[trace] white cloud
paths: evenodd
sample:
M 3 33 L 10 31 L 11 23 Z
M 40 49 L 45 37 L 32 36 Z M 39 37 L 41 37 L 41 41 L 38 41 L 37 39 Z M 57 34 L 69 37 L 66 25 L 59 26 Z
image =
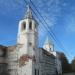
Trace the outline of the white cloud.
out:
M 75 32 L 75 24 L 71 24 L 67 27 L 67 31 L 70 32 Z
M 39 0 L 39 1 L 36 0 L 36 2 L 33 0 L 34 4 L 36 4 L 36 6 L 38 6 L 37 8 L 42 15 L 44 17 L 45 21 L 48 23 L 49 26 L 53 26 L 56 23 L 56 19 L 58 14 L 59 14 L 60 11 L 59 3 L 61 2 L 59 0 L 49 0 L 48 2 L 47 0 Z M 37 3 L 36 3 L 37 2 Z
M 75 19 L 73 18 L 72 17 L 70 21 L 68 21 L 68 24 L 66 28 L 67 32 L 71 32 L 71 33 L 75 32 Z

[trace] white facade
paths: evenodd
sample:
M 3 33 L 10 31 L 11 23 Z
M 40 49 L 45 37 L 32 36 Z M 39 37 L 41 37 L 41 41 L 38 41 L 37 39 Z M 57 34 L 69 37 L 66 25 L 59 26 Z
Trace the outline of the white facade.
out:
M 33 65 L 34 63 L 33 59 L 35 59 L 34 55 L 35 57 L 35 51 L 37 47 L 36 48 L 37 44 L 37 41 L 36 43 L 37 39 L 37 26 L 38 26 L 36 22 L 33 18 L 32 13 L 30 7 L 28 7 L 27 14 L 24 19 L 19 22 L 19 23 L 18 38 L 17 36 L 18 40 L 17 38 L 17 44 L 21 45 L 23 46 L 19 48 L 18 46 L 17 48 L 18 56 L 19 64 L 18 71 L 18 75 L 34 75 L 34 73 L 35 65 Z
M 18 67 L 17 59 L 16 46 L 10 46 L 9 48 L 8 46 L 7 52 L 7 56 L 8 68 L 9 75 L 17 75 L 17 65 Z
M 42 49 L 39 49 L 39 57 L 40 55 L 39 60 L 39 68 L 40 74 L 38 75 L 56 75 L 56 67 L 55 60 L 55 56 L 46 50 Z
M 59 74 L 59 70 L 61 66 L 60 67 L 60 62 L 59 60 L 56 52 L 54 52 L 54 45 L 50 42 L 49 42 L 48 38 L 47 38 L 45 43 L 43 47 L 45 49 L 41 49 L 37 48 L 38 30 L 37 32 L 37 30 L 38 24 L 34 18 L 33 18 L 31 9 L 32 8 L 28 7 L 27 13 L 23 20 L 20 20 L 19 25 L 17 39 L 17 44 L 16 46 L 8 47 L 8 53 L 7 57 L 8 56 L 7 60 L 8 62 L 8 66 L 9 74 L 12 75 L 54 75 L 56 74 L 56 70 L 57 70 Z
M 55 51 L 54 50 L 54 45 L 50 42 L 49 41 L 48 36 L 44 44 L 43 48 L 52 54 L 56 57 L 55 61 L 56 65 L 56 70 L 58 74 L 62 74 L 62 67 L 61 62 L 59 58 L 59 53 Z

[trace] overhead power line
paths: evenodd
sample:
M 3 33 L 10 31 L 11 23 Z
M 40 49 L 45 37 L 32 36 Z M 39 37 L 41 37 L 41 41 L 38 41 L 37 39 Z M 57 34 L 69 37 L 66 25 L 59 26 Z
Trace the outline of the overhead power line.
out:
M 44 21 L 45 25 L 44 25 L 42 21 L 40 21 L 44 26 L 46 30 L 47 30 L 49 34 L 57 44 L 59 43 L 61 45 L 62 49 L 66 51 L 68 55 L 70 55 L 66 49 L 65 49 L 63 45 L 56 36 L 52 30 L 48 25 L 44 18 L 43 17 L 34 4 L 31 0 L 30 1 L 30 2 L 33 6 L 39 15 L 42 19 Z M 26 4 L 29 4 L 25 1 L 27 0 L 24 0 Z M 39 20 L 39 18 L 35 13 L 36 16 L 36 18 L 37 16 Z M 36 13 L 34 11 L 32 12 Z M 49 27 L 50 29 L 51 30 L 48 29 Z

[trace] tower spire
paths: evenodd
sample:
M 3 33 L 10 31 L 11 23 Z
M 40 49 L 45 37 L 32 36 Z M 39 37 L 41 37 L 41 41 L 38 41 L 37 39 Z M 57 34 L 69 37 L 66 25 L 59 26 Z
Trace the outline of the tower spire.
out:
M 54 49 L 52 42 L 51 43 L 48 37 L 47 37 L 45 42 L 43 46 L 44 49 L 50 52 L 51 51 L 55 50 Z
M 33 18 L 32 13 L 32 11 L 30 5 L 28 5 L 27 8 L 27 10 L 25 18 L 33 19 L 31 18 Z

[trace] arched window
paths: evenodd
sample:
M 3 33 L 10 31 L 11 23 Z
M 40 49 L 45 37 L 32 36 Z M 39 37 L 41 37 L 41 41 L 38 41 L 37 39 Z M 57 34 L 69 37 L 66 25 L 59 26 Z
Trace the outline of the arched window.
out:
M 29 25 L 29 29 L 32 30 L 32 22 L 30 22 Z
M 26 28 L 26 22 L 23 22 L 22 26 L 22 30 L 25 30 Z
M 23 26 L 24 29 L 26 29 L 26 23 L 24 23 Z

